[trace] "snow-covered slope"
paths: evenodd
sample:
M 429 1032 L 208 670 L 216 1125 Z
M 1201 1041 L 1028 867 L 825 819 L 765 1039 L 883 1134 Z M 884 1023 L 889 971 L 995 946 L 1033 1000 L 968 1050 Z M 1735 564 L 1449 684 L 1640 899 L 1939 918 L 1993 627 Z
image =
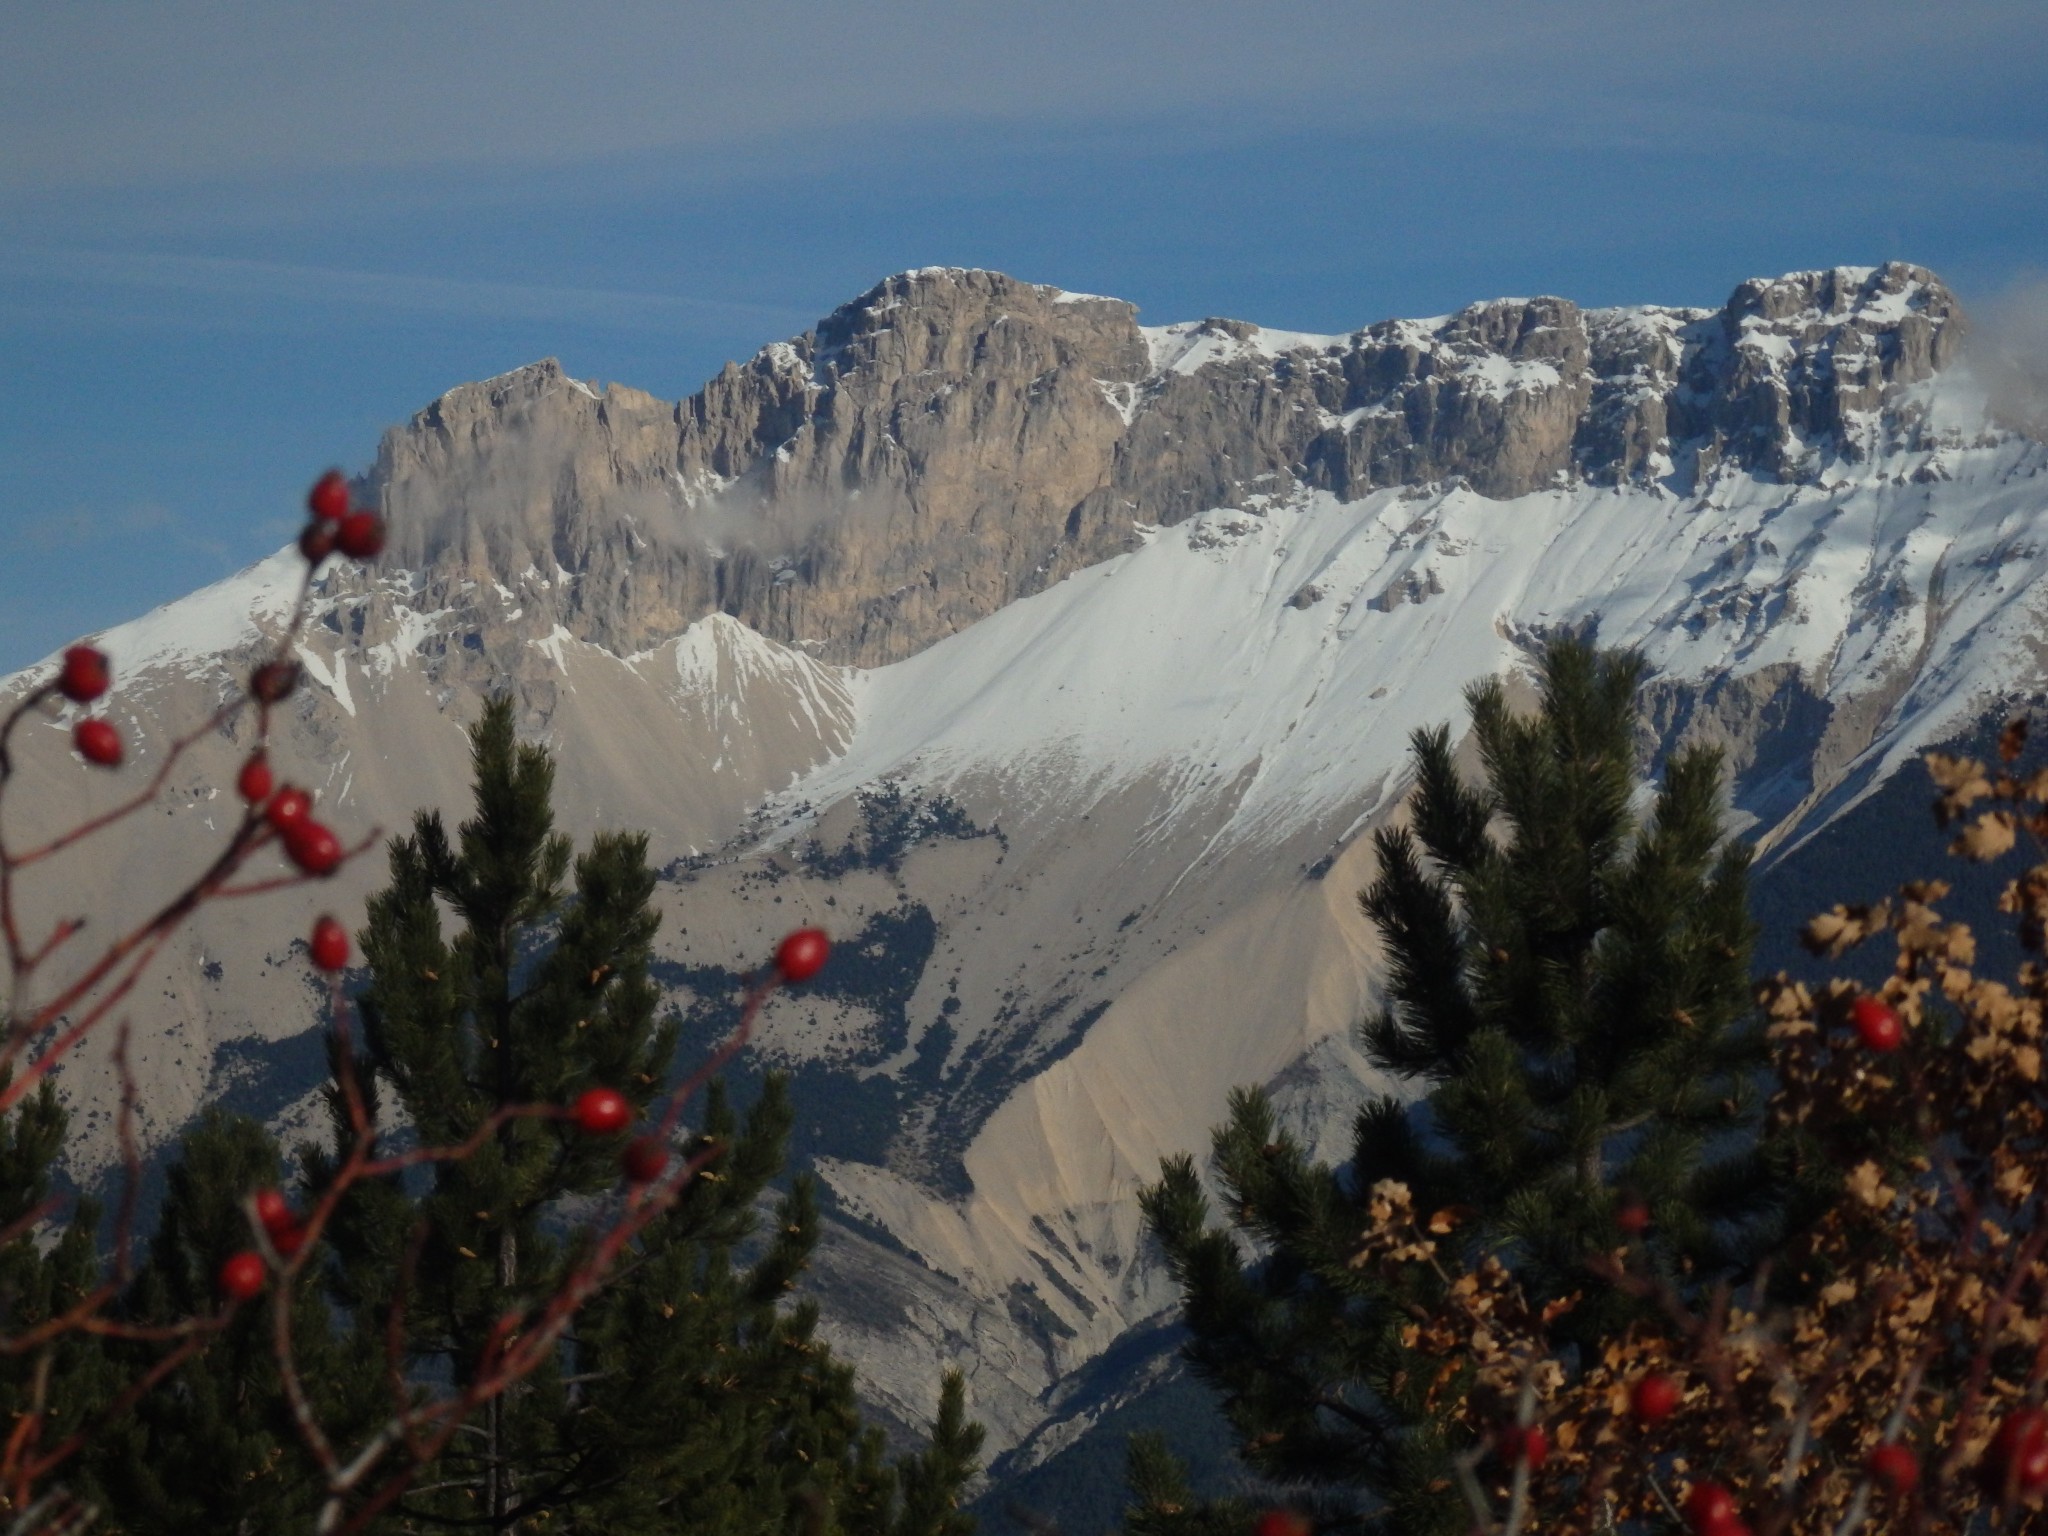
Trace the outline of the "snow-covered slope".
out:
M 1001 917 L 1035 948 L 1061 946 L 1070 978 L 1099 957 L 1101 890 L 1176 945 L 1173 955 L 1144 958 L 1070 1052 L 1017 1085 L 961 1154 L 972 1195 L 947 1200 L 886 1167 L 832 1162 L 825 1174 L 848 1208 L 883 1226 L 938 1271 L 994 1300 L 1011 1284 L 1036 1285 L 1063 1333 L 1042 1376 L 1011 1375 L 1049 1401 L 1063 1377 L 1163 1304 L 1137 1228 L 1133 1196 L 1164 1155 L 1201 1146 L 1232 1085 L 1274 1079 L 1300 1059 L 1319 1103 L 1373 1081 L 1343 1039 L 1368 996 L 1371 947 L 1350 900 L 1369 875 L 1359 830 L 1394 809 L 1410 730 L 1460 716 L 1459 683 L 1523 665 L 1544 635 L 1570 631 L 1642 648 L 1671 699 L 1751 686 L 1750 720 L 1733 722 L 1735 812 L 1749 835 L 1782 852 L 1819 829 L 1925 746 L 1953 735 L 2039 676 L 2038 645 L 2048 602 L 2048 449 L 1986 428 L 1966 377 L 1926 390 L 1923 405 L 1951 426 L 1927 445 L 1824 468 L 1806 485 L 1731 469 L 1684 496 L 1662 486 L 1566 487 L 1499 501 L 1445 486 L 1374 493 L 1350 504 L 1315 490 L 1204 512 L 899 664 L 852 676 L 856 724 L 848 751 L 805 776 L 771 806 L 825 805 L 885 777 L 997 811 L 1010 829 L 1107 823 L 1114 856 L 1091 856 L 1085 880 L 1045 855 L 1004 894 Z M 1793 771 L 1760 740 L 1778 694 L 1797 693 L 1815 722 Z M 1175 897 L 1227 884 L 1240 892 L 1232 911 L 1187 918 Z M 1343 857 L 1320 883 L 1299 881 L 1305 828 Z M 999 1009 L 958 1015 L 955 1055 L 971 1056 Z M 1688 732 L 1686 710 L 1667 709 L 1666 749 Z M 1088 943 L 1055 937 L 1062 920 L 1085 928 Z

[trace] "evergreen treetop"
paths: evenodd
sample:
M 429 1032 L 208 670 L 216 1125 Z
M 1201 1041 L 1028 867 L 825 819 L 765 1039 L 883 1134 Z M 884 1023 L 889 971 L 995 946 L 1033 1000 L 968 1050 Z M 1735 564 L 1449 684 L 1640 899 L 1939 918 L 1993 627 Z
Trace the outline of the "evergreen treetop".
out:
M 1462 775 L 1447 727 L 1416 732 L 1409 824 L 1375 834 L 1380 874 L 1359 899 L 1386 944 L 1385 1004 L 1360 1029 L 1372 1062 L 1426 1089 L 1421 1106 L 1385 1094 L 1360 1112 L 1348 1167 L 1322 1167 L 1277 1127 L 1263 1092 L 1240 1090 L 1213 1141 L 1214 1166 L 1235 1232 L 1215 1226 L 1192 1158 L 1169 1159 L 1143 1205 L 1182 1291 L 1193 1365 L 1222 1395 L 1249 1465 L 1267 1476 L 1381 1504 L 1401 1531 L 1456 1530 L 1465 1517 L 1450 1476 L 1458 1435 L 1424 1402 L 1435 1383 L 1403 1343 L 1403 1323 L 1420 1296 L 1404 1296 L 1353 1264 L 1381 1181 L 1397 1181 L 1467 1249 L 1500 1250 L 1540 1298 L 1568 1295 L 1584 1260 L 1622 1241 L 1615 1220 L 1624 1201 L 1644 1201 L 1657 1215 L 1647 1240 L 1660 1266 L 1679 1279 L 1728 1264 L 1774 1196 L 1762 1152 L 1735 1144 L 1753 1128 L 1763 1041 L 1751 1022 L 1745 849 L 1723 836 L 1719 758 L 1707 750 L 1674 755 L 1645 813 L 1638 814 L 1634 698 L 1644 672 L 1639 658 L 1564 639 L 1543 654 L 1535 710 L 1517 714 L 1497 679 L 1467 691 L 1480 783 Z M 1567 1314 L 1559 1326 L 1591 1337 L 1618 1320 L 1608 1305 Z
M 816 1308 L 784 1304 L 818 1237 L 815 1199 L 805 1179 L 780 1200 L 767 1243 L 753 1241 L 758 1211 L 784 1161 L 791 1113 L 782 1082 L 772 1075 L 743 1119 L 714 1082 L 697 1125 L 670 1154 L 703 1164 L 667 1211 L 640 1231 L 549 1365 L 488 1404 L 387 1515 L 382 1528 L 606 1532 L 606 1536 L 783 1531 L 809 1519 L 864 1536 L 956 1536 L 952 1504 L 972 1471 L 981 1431 L 965 1422 L 959 1380 L 947 1384 L 929 1448 L 893 1466 L 859 1416 L 851 1374 L 815 1339 Z M 553 827 L 549 754 L 515 739 L 511 701 L 497 698 L 472 730 L 476 812 L 450 840 L 437 813 L 425 812 L 390 846 L 392 884 L 372 899 L 361 945 L 372 976 L 360 999 L 364 1039 L 356 1076 L 431 1143 L 462 1144 L 509 1106 L 571 1102 L 592 1086 L 619 1090 L 639 1116 L 671 1084 L 677 1026 L 661 1017 L 649 969 L 658 921 L 644 836 L 600 832 L 580 857 Z M 617 1199 L 625 1134 L 594 1137 L 569 1117 L 506 1119 L 473 1155 L 356 1187 L 336 1212 L 330 1282 L 364 1355 L 383 1356 L 400 1297 L 405 1379 L 464 1383 L 484 1358 L 484 1342 L 508 1308 L 556 1292 L 587 1249 L 568 1213 Z M 307 1149 L 312 1187 L 331 1177 L 352 1132 L 340 1086 L 330 1090 L 335 1150 Z

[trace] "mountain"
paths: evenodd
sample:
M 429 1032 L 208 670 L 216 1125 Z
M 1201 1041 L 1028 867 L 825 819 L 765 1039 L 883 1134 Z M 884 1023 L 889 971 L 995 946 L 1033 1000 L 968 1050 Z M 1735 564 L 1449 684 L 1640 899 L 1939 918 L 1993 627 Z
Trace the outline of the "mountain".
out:
M 902 1423 L 928 1414 L 941 1360 L 965 1364 L 1004 1488 L 1171 1380 L 1172 1290 L 1143 1241 L 1134 1195 L 1166 1154 L 1203 1146 L 1231 1086 L 1266 1082 L 1307 1139 L 1339 1155 L 1350 1106 L 1383 1085 L 1348 1040 L 1374 986 L 1375 941 L 1353 898 L 1371 876 L 1368 830 L 1399 811 L 1408 731 L 1459 714 L 1459 688 L 1564 631 L 1642 647 L 1654 670 L 1645 762 L 1693 740 L 1727 749 L 1734 820 L 1764 850 L 1763 881 L 1806 892 L 1816 850 L 1872 843 L 1870 817 L 1895 818 L 1899 766 L 2043 684 L 2048 448 L 2006 426 L 1968 364 L 1962 311 L 1933 273 L 1900 263 L 1744 282 L 1721 309 L 1590 309 L 1537 297 L 1318 337 L 1220 319 L 1142 328 L 1131 305 L 957 268 L 902 273 L 677 404 L 572 379 L 552 360 L 452 390 L 384 439 L 356 494 L 386 508 L 393 544 L 376 571 L 324 571 L 300 650 L 313 683 L 294 700 L 274 756 L 353 834 L 466 802 L 464 728 L 488 690 L 513 689 L 527 730 L 557 751 L 565 823 L 646 827 L 664 870 L 661 980 L 688 1017 L 686 1056 L 733 1017 L 735 980 L 799 920 L 827 926 L 840 955 L 810 994 L 779 999 L 741 1077 L 775 1065 L 795 1075 L 799 1152 L 828 1190 L 833 1231 L 811 1282 L 882 1413 Z M 316 908 L 355 920 L 382 873 L 369 858 L 329 886 L 206 915 L 163 956 L 133 1049 L 153 1146 L 212 1098 L 302 1126 L 321 1067 L 315 999 L 288 952 Z M 104 636 L 120 678 L 112 703 L 144 772 L 176 724 L 199 719 L 291 603 L 300 568 L 292 551 Z M 143 835 L 52 869 L 43 914 L 103 890 L 127 911 L 204 853 L 245 740 L 229 730 L 180 766 Z M 57 714 L 25 743 L 22 816 L 39 820 L 112 791 L 71 767 Z M 88 1177 L 112 1156 L 104 1049 L 63 1076 L 90 1123 L 75 1164 Z

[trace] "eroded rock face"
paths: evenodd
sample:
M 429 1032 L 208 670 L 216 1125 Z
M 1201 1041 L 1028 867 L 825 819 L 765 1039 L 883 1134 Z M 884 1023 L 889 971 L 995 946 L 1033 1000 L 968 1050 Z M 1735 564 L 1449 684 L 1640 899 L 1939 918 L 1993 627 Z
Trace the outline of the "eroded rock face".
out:
M 621 385 L 594 392 L 548 361 L 450 392 L 386 438 L 363 494 L 381 497 L 394 523 L 393 558 L 451 602 L 478 601 L 524 640 L 562 630 L 623 655 L 652 647 L 714 610 L 827 660 L 873 666 L 902 658 L 1071 572 L 1128 549 L 1140 528 L 1314 486 L 1350 499 L 1377 488 L 1463 479 L 1483 495 L 1508 498 L 1560 483 L 1665 480 L 1684 490 L 1724 462 L 1796 480 L 1916 429 L 1902 390 L 1945 366 L 1961 346 L 1961 316 L 1952 294 L 1926 269 L 1898 263 L 1745 282 L 1720 311 L 1647 307 L 1586 311 L 1561 298 L 1492 301 L 1437 320 L 1383 322 L 1343 337 L 1304 337 L 1222 319 L 1146 330 L 1129 303 L 1064 293 L 990 272 L 932 268 L 891 277 L 802 335 L 726 369 L 676 407 Z

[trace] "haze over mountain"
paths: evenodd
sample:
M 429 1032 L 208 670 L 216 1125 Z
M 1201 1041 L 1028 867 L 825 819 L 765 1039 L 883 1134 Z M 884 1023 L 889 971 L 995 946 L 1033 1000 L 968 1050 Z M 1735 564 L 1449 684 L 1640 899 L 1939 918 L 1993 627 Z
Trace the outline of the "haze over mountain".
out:
M 1221 319 L 1142 328 L 1131 305 L 959 268 L 901 273 L 678 403 L 576 381 L 551 360 L 450 391 L 385 437 L 356 491 L 390 517 L 393 544 L 375 571 L 325 570 L 302 652 L 310 676 L 273 753 L 352 832 L 466 804 L 465 728 L 489 690 L 512 688 L 526 729 L 556 750 L 565 825 L 646 827 L 664 874 L 663 983 L 690 1014 L 689 1055 L 730 1016 L 735 980 L 800 920 L 832 930 L 840 955 L 812 992 L 778 999 L 752 1062 L 795 1074 L 799 1151 L 829 1190 L 834 1232 L 814 1276 L 836 1341 L 897 1420 L 928 1414 L 941 1360 L 959 1360 L 1006 1474 L 1046 1458 L 1159 1373 L 1174 1293 L 1143 1241 L 1134 1194 L 1166 1154 L 1202 1147 L 1233 1085 L 1272 1083 L 1290 1123 L 1334 1156 L 1348 1139 L 1348 1107 L 1382 1084 L 1348 1040 L 1374 986 L 1374 942 L 1353 895 L 1370 877 L 1369 828 L 1399 811 L 1408 731 L 1460 715 L 1459 688 L 1566 630 L 1642 648 L 1655 671 L 1645 763 L 1691 740 L 1727 748 L 1734 822 L 1778 865 L 1859 811 L 1902 764 L 2041 682 L 2048 448 L 2004 423 L 1963 356 L 1964 316 L 1932 272 L 1896 262 L 1743 282 L 1722 309 L 1593 309 L 1536 297 L 1317 337 Z M 321 1062 L 315 999 L 289 950 L 315 909 L 359 915 L 384 873 L 372 856 L 330 886 L 205 915 L 180 940 L 137 1013 L 146 1133 L 159 1145 L 202 1103 L 225 1097 L 292 1130 L 308 1125 Z M 174 726 L 200 717 L 291 605 L 301 566 L 293 549 L 104 636 L 140 771 Z M 231 733 L 193 759 L 141 834 L 54 871 L 55 889 L 136 907 L 216 841 L 239 749 Z M 60 716 L 29 740 L 28 817 L 112 792 L 69 766 Z M 84 1176 L 110 1156 L 104 1051 L 64 1074 L 94 1128 L 77 1155 Z

